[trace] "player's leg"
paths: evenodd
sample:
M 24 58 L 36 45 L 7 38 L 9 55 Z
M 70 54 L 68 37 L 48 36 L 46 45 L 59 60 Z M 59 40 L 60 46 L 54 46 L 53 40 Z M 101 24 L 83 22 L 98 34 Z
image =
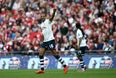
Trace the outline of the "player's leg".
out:
M 64 60 L 59 56 L 59 52 L 55 51 L 57 50 L 52 50 L 52 52 L 54 56 L 63 66 L 64 67 L 66 67 L 66 64 Z
M 80 51 L 77 51 L 76 53 L 79 60 L 80 62 L 81 68 L 84 72 L 86 70 L 86 66 L 84 62 L 83 57 L 85 53 L 86 47 L 80 47 Z
M 55 58 L 61 63 L 64 68 L 64 73 L 65 75 L 68 71 L 68 67 L 63 59 L 59 56 L 59 52 L 55 50 L 52 50 L 52 52 Z
M 41 47 L 39 53 L 40 63 L 40 67 L 41 69 L 35 72 L 38 74 L 40 74 L 44 73 L 44 56 L 46 49 L 43 47 L 45 46 Z
M 39 56 L 40 60 L 41 71 L 42 70 L 44 70 L 44 60 L 45 48 L 40 48 Z
M 66 67 L 66 65 L 63 59 L 59 56 L 59 52 L 57 50 L 56 52 L 55 45 L 55 40 L 53 40 L 49 42 L 49 48 L 56 59 L 65 67 Z
M 55 45 L 55 41 L 53 40 L 49 42 L 49 48 L 56 59 L 61 63 L 64 68 L 64 74 L 66 74 L 68 70 L 68 68 L 64 60 L 59 56 L 59 52 L 57 50 L 56 52 Z

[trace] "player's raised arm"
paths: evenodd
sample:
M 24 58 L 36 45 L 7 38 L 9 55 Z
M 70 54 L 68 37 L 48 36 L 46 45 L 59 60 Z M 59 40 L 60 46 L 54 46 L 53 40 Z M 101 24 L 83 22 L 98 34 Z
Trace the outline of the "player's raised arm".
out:
M 51 15 L 50 20 L 51 22 L 54 18 L 56 12 L 56 8 L 54 8 L 52 16 Z

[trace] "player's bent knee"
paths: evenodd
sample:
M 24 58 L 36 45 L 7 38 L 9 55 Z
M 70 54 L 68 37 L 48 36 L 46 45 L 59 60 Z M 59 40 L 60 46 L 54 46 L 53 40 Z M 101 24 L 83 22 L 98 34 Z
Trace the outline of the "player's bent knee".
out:
M 59 55 L 59 52 L 55 50 L 52 50 L 52 54 L 55 55 Z
M 42 56 L 44 55 L 45 51 L 45 49 L 41 48 L 39 52 L 39 55 Z

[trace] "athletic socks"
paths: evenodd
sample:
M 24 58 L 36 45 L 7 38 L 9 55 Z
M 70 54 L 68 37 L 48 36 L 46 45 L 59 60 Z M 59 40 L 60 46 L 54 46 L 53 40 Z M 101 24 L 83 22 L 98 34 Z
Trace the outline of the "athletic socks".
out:
M 79 59 L 81 68 L 84 68 L 85 64 L 84 63 L 82 54 L 79 52 L 75 53 L 77 54 L 77 58 Z
M 83 61 L 80 61 L 81 68 L 84 68 L 84 64 L 85 65 Z
M 64 66 L 62 67 L 66 67 L 66 62 L 65 64 L 64 60 L 58 55 L 53 56 Z
M 40 66 L 41 70 L 44 70 L 44 57 L 43 56 L 39 56 L 40 60 Z
M 66 62 L 65 64 L 64 60 L 58 55 L 53 56 L 64 66 L 62 67 L 66 67 Z M 44 70 L 44 57 L 43 56 L 39 56 L 40 60 L 40 66 L 41 70 Z

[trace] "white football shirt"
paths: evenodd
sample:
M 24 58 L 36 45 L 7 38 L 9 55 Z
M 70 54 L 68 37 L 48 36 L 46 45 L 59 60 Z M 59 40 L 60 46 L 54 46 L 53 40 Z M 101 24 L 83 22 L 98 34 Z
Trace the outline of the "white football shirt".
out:
M 80 47 L 84 47 L 87 46 L 85 36 L 83 36 L 82 31 L 79 29 L 77 29 L 76 36 L 78 43 L 81 37 L 82 39 L 82 40 L 80 44 Z
M 47 19 L 43 22 L 42 22 L 41 26 L 43 37 L 44 35 L 44 42 L 45 42 L 55 39 L 53 35 L 52 26 L 52 22 L 48 19 Z

